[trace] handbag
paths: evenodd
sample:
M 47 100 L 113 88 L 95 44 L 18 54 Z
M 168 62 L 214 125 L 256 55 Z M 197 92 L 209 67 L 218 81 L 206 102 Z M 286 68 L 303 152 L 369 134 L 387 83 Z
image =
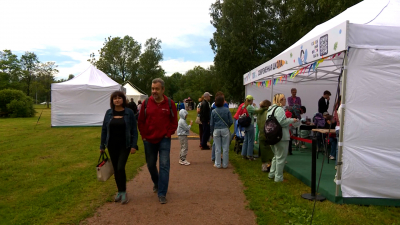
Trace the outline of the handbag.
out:
M 106 153 L 105 152 L 100 155 L 97 166 L 96 165 L 97 177 L 98 181 L 107 181 L 114 173 L 114 171 L 111 160 L 110 159 Z
M 200 120 L 200 118 L 201 117 L 197 116 L 195 122 L 197 124 L 202 124 Z

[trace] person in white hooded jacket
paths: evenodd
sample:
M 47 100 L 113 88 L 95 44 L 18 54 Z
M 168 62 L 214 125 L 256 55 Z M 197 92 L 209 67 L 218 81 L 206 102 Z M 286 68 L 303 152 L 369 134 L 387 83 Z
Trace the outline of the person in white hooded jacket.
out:
M 181 147 L 179 164 L 184 165 L 190 165 L 190 164 L 186 159 L 187 154 L 188 150 L 188 138 L 189 132 L 193 122 L 191 119 L 190 124 L 191 125 L 187 125 L 186 120 L 188 113 L 185 109 L 180 109 L 179 114 L 180 118 L 178 122 L 177 134 L 180 142 Z

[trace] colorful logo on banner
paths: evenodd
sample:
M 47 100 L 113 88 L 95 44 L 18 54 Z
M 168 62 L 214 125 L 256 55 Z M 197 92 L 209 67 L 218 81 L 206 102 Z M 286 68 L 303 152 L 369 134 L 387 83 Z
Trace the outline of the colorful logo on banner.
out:
M 323 62 L 328 57 L 325 57 L 296 71 L 293 72 L 286 75 L 283 75 L 277 78 L 259 82 L 252 82 L 251 85 L 255 85 L 258 87 L 268 87 L 274 85 L 275 85 L 279 82 L 280 83 L 287 82 L 288 76 L 292 79 L 296 77 L 299 74 L 304 74 L 308 69 L 308 75 L 311 71 L 311 70 L 315 71 L 318 68 L 319 64 Z M 332 59 L 341 54 L 342 53 L 338 53 L 329 58 Z M 285 62 L 282 60 L 278 60 L 278 62 L 281 61 L 283 61 L 283 62 L 282 66 L 284 63 Z M 246 75 L 245 79 L 246 81 L 246 77 L 248 77 L 250 73 L 247 75 Z

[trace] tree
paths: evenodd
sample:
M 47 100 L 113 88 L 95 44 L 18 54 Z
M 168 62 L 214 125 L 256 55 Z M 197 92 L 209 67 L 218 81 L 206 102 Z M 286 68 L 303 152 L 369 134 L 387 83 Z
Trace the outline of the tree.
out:
M 181 80 L 183 75 L 181 73 L 177 72 L 170 76 L 166 76 L 164 80 L 165 82 L 165 86 L 167 87 L 165 91 L 165 95 L 169 97 L 173 98 L 174 94 L 178 92 L 180 88 L 180 80 Z
M 30 52 L 26 51 L 24 55 L 21 56 L 20 63 L 22 71 L 22 80 L 24 83 L 26 91 L 27 96 L 31 96 L 31 87 L 32 83 L 35 78 L 35 73 L 38 66 L 39 62 L 38 58 L 34 52 Z
M 19 83 L 21 73 L 20 66 L 18 58 L 18 56 L 12 53 L 11 50 L 3 50 L 5 51 L 0 51 L 0 90 L 8 88 L 19 89 L 21 88 L 20 81 Z
M 75 76 L 72 74 L 71 73 L 68 77 L 68 80 L 70 80 L 74 78 Z
M 151 38 L 146 41 L 145 46 L 145 51 L 140 55 L 139 60 L 139 64 L 138 75 L 131 78 L 131 82 L 137 85 L 141 89 L 145 91 L 150 91 L 151 81 L 156 78 L 163 78 L 165 73 L 161 66 L 159 64 L 163 58 L 163 54 L 161 51 L 161 41 L 156 38 Z
M 141 45 L 130 36 L 127 35 L 123 38 L 117 37 L 111 38 L 111 36 L 106 39 L 103 47 L 99 51 L 99 59 L 96 61 L 94 52 L 91 54 L 88 60 L 90 62 L 117 82 L 122 83 L 128 80 L 137 75 L 137 73 L 139 66 L 139 58 L 141 50 Z
M 43 86 L 43 93 L 46 97 L 47 108 L 49 108 L 49 102 L 51 98 L 51 83 L 55 82 L 54 76 L 59 72 L 57 69 L 58 65 L 55 65 L 55 62 L 46 62 L 44 63 L 40 63 L 39 67 L 38 68 L 38 78 L 40 82 Z

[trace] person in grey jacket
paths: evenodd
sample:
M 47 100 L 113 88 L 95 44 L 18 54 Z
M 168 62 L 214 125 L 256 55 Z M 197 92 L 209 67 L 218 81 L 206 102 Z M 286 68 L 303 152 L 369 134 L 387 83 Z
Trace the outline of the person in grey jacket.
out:
M 298 121 L 296 118 L 286 118 L 285 112 L 282 106 L 286 106 L 286 99 L 284 95 L 279 93 L 274 95 L 273 101 L 273 105 L 269 107 L 266 120 L 272 114 L 275 108 L 276 108 L 274 115 L 277 120 L 282 127 L 282 139 L 276 144 L 271 146 L 274 156 L 272 160 L 270 172 L 268 177 L 275 180 L 275 182 L 283 182 L 283 172 L 287 155 L 288 155 L 288 147 L 290 138 L 289 129 L 289 125 Z
M 229 132 L 230 127 L 233 123 L 232 115 L 228 108 L 224 107 L 224 101 L 225 101 L 223 96 L 218 96 L 215 101 L 216 108 L 211 112 L 210 125 L 210 130 L 213 135 L 214 140 L 215 144 L 215 162 L 214 167 L 221 168 L 221 148 L 223 152 L 223 158 L 222 167 L 227 168 L 229 160 L 229 152 L 230 134 L 230 130 Z
M 187 154 L 188 150 L 188 138 L 189 132 L 193 122 L 191 119 L 190 124 L 191 125 L 187 125 L 186 120 L 188 113 L 185 109 L 181 109 L 179 112 L 180 118 L 178 122 L 177 134 L 180 142 L 181 147 L 179 164 L 184 165 L 190 165 L 190 164 L 186 159 Z

